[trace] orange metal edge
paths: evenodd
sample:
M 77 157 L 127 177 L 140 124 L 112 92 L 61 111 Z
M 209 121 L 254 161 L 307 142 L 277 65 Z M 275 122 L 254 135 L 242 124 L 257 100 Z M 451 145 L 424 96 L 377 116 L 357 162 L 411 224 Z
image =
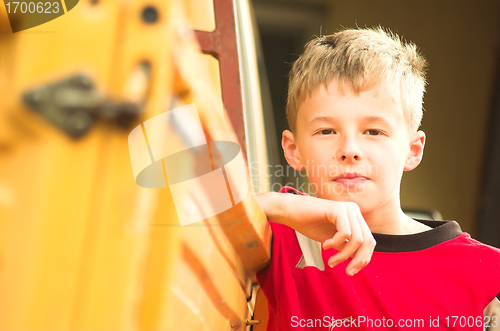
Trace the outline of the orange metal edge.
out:
M 255 282 L 255 273 L 268 265 L 270 257 L 271 230 L 265 215 L 258 204 L 253 193 L 249 192 L 243 200 L 232 208 L 212 218 L 220 224 L 222 230 L 230 242 L 237 253 L 249 277 Z
M 223 231 L 236 251 L 249 276 L 254 275 L 256 271 L 266 266 L 270 257 L 269 251 L 271 234 L 267 219 L 253 195 L 250 191 L 243 200 L 230 209 L 209 219 L 209 221 L 219 223 L 222 227 Z M 186 104 L 195 103 L 208 141 L 237 141 L 234 131 L 229 128 L 221 117 L 215 114 L 219 113 L 214 109 L 211 95 L 205 90 L 201 90 L 201 86 L 192 84 L 188 73 L 179 67 L 174 85 L 174 90 Z M 192 44 L 186 43 L 188 47 L 197 48 L 194 39 Z M 246 166 L 246 172 L 248 175 L 248 167 Z

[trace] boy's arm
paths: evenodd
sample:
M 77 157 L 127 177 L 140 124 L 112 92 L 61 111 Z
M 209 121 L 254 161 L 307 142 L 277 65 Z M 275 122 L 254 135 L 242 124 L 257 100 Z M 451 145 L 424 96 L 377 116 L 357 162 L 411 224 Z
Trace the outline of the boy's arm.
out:
M 485 324 L 485 330 L 492 331 L 496 331 L 500 330 L 500 301 L 496 298 L 494 298 L 488 305 L 484 310 Z
M 270 192 L 256 195 L 256 199 L 269 221 L 286 225 L 312 239 L 323 243 L 323 249 L 334 248 L 340 251 L 327 261 L 331 268 L 350 257 L 353 258 L 346 268 L 347 274 L 353 275 L 369 263 L 375 246 L 375 241 L 357 205 L 351 202 L 341 202 L 328 200 L 307 196 Z

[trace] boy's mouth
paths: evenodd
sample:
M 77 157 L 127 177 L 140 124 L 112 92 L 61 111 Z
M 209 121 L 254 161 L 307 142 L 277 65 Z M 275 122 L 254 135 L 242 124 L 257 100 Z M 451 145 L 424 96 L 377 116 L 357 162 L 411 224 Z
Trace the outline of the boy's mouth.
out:
M 368 178 L 360 174 L 356 173 L 343 173 L 333 178 L 333 181 L 342 185 L 347 186 L 354 186 L 361 183 L 364 183 Z

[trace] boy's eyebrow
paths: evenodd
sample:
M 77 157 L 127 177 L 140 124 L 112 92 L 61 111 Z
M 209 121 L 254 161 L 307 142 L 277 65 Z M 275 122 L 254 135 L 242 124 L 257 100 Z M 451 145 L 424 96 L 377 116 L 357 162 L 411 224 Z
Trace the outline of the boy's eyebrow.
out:
M 319 116 L 314 118 L 307 124 L 310 125 L 311 125 L 317 122 L 329 122 L 334 120 L 336 118 L 329 116 Z
M 383 117 L 375 116 L 367 116 L 367 117 L 362 118 L 363 122 L 372 123 L 377 123 L 389 126 L 391 126 L 390 122 L 384 118 Z
M 362 121 L 368 123 L 376 123 L 383 124 L 389 126 L 391 126 L 390 122 L 384 118 L 379 116 L 375 116 L 373 115 L 371 116 L 367 116 L 362 118 Z M 328 122 L 335 121 L 335 117 L 327 116 L 320 116 L 313 118 L 307 125 L 311 125 L 317 122 Z

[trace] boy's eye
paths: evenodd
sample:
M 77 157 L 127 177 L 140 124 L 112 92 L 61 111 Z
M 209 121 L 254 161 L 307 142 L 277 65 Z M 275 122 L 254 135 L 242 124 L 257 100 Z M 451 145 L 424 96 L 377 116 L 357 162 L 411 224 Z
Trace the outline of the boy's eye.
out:
M 318 134 L 322 135 L 326 135 L 335 134 L 336 132 L 334 130 L 330 129 L 324 129 L 319 131 L 318 130 Z
M 370 129 L 365 131 L 368 135 L 374 135 L 372 136 L 381 135 L 382 133 L 382 132 L 378 130 L 374 129 Z

